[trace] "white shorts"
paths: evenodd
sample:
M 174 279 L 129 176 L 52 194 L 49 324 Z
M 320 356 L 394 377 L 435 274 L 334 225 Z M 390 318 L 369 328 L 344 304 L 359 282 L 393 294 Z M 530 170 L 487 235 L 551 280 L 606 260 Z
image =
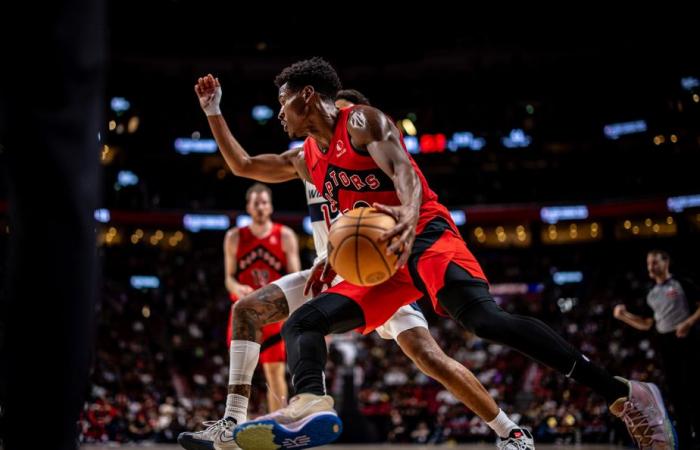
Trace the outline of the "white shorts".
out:
M 428 329 L 428 323 L 420 309 L 411 305 L 406 305 L 399 308 L 389 320 L 375 330 L 383 339 L 392 340 L 396 340 L 399 334 L 406 330 L 418 327 L 422 327 Z M 279 287 L 283 292 L 287 300 L 290 315 L 302 305 L 312 299 L 311 294 L 304 296 L 303 290 L 312 269 L 308 269 L 302 271 L 286 275 L 278 279 L 271 282 Z M 331 284 L 333 286 L 341 282 L 342 278 L 336 277 Z

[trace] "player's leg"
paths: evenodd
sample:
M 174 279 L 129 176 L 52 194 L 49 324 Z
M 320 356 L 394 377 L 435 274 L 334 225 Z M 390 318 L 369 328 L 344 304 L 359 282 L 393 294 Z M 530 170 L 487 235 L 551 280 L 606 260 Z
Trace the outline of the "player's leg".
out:
M 213 445 L 217 450 L 238 448 L 231 434 L 236 425 L 245 421 L 247 417 L 248 402 L 250 397 L 252 377 L 259 360 L 263 326 L 283 320 L 288 316 L 290 309 L 297 308 L 303 301 L 300 297 L 309 271 L 304 271 L 288 275 L 238 300 L 233 306 L 232 339 L 230 343 L 230 362 L 228 392 L 224 419 L 213 422 L 203 431 L 181 433 L 177 440 L 187 450 L 211 449 Z
M 271 412 L 283 407 L 288 395 L 287 391 L 286 372 L 286 354 L 284 342 L 281 335 L 282 321 L 277 323 L 266 325 L 262 328 L 262 338 L 260 360 L 266 380 L 267 386 L 268 411 Z
M 282 332 L 287 350 L 288 367 L 292 375 L 292 383 L 296 394 L 291 400 L 289 406 L 238 427 L 235 432 L 236 440 L 242 448 L 276 448 L 283 445 L 305 448 L 323 445 L 337 439 L 342 429 L 340 420 L 335 412 L 333 399 L 326 394 L 324 370 L 327 358 L 326 335 L 345 332 L 363 326 L 365 322 L 363 310 L 356 302 L 345 296 L 335 293 L 325 293 L 298 308 L 284 324 Z
M 657 388 L 652 384 L 629 381 L 613 376 L 592 362 L 543 322 L 535 318 L 507 313 L 498 306 L 490 295 L 487 284 L 472 277 L 462 268 L 454 264 L 450 264 L 445 275 L 446 283 L 437 295 L 440 305 L 462 326 L 485 339 L 509 346 L 532 358 L 589 387 L 606 398 L 613 413 L 624 420 L 631 434 L 641 447 L 654 444 L 658 448 L 674 448 L 676 440 L 672 426 Z
M 520 429 L 499 407 L 481 383 L 471 371 L 455 360 L 447 356 L 429 332 L 427 321 L 417 304 L 402 306 L 384 325 L 375 329 L 382 338 L 395 340 L 402 350 L 416 365 L 422 372 L 438 381 L 466 406 L 473 411 L 492 428 L 499 438 L 499 448 L 508 449 L 534 449 L 534 442 L 529 431 Z
M 286 379 L 286 366 L 285 362 L 274 362 L 270 363 L 265 363 L 262 365 L 268 387 L 267 398 L 269 411 L 274 411 L 283 407 L 285 401 L 288 397 L 288 389 Z

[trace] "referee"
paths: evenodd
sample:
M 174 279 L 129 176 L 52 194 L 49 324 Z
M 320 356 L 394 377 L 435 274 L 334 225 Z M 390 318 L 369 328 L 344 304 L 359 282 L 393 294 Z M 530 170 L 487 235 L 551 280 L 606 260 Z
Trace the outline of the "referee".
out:
M 674 407 L 680 444 L 681 449 L 692 448 L 692 432 L 694 428 L 696 443 L 700 438 L 700 387 L 697 382 L 700 371 L 700 331 L 696 325 L 700 318 L 700 293 L 695 285 L 675 278 L 669 271 L 670 258 L 667 252 L 659 250 L 652 250 L 647 255 L 647 267 L 649 276 L 655 283 L 647 295 L 646 302 L 649 308 L 648 313 L 641 316 L 630 313 L 622 303 L 614 307 L 614 317 L 639 330 L 647 331 L 655 326 L 657 337 L 657 347 L 661 355 L 671 401 Z

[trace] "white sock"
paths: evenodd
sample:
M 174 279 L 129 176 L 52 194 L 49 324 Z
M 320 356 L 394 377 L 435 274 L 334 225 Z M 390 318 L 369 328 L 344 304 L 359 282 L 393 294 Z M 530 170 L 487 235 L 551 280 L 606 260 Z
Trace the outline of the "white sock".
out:
M 254 372 L 258 362 L 260 350 L 260 344 L 251 341 L 237 340 L 232 340 L 230 344 L 230 354 L 229 385 L 251 385 Z M 247 416 L 248 398 L 238 394 L 228 394 L 227 399 L 225 417 L 232 417 L 239 423 L 245 422 Z
M 519 427 L 501 410 L 499 410 L 499 414 L 491 421 L 486 423 L 499 437 L 503 438 L 507 438 L 511 430 Z
M 247 413 L 248 403 L 249 399 L 244 396 L 236 394 L 228 394 L 226 403 L 226 407 L 225 418 L 233 418 L 237 424 L 241 424 L 247 420 Z

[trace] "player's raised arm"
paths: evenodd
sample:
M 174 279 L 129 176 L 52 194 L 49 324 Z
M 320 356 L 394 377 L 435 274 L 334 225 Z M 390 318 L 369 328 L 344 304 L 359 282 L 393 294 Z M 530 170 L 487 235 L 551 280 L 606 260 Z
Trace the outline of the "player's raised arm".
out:
M 304 175 L 305 167 L 301 158 L 301 148 L 292 149 L 279 154 L 270 153 L 250 156 L 232 134 L 220 110 L 222 91 L 219 80 L 208 73 L 206 77 L 199 78 L 194 88 L 203 111 L 206 113 L 210 128 L 222 155 L 233 173 L 238 176 L 254 179 L 262 182 L 277 183 L 299 178 L 299 170 Z

